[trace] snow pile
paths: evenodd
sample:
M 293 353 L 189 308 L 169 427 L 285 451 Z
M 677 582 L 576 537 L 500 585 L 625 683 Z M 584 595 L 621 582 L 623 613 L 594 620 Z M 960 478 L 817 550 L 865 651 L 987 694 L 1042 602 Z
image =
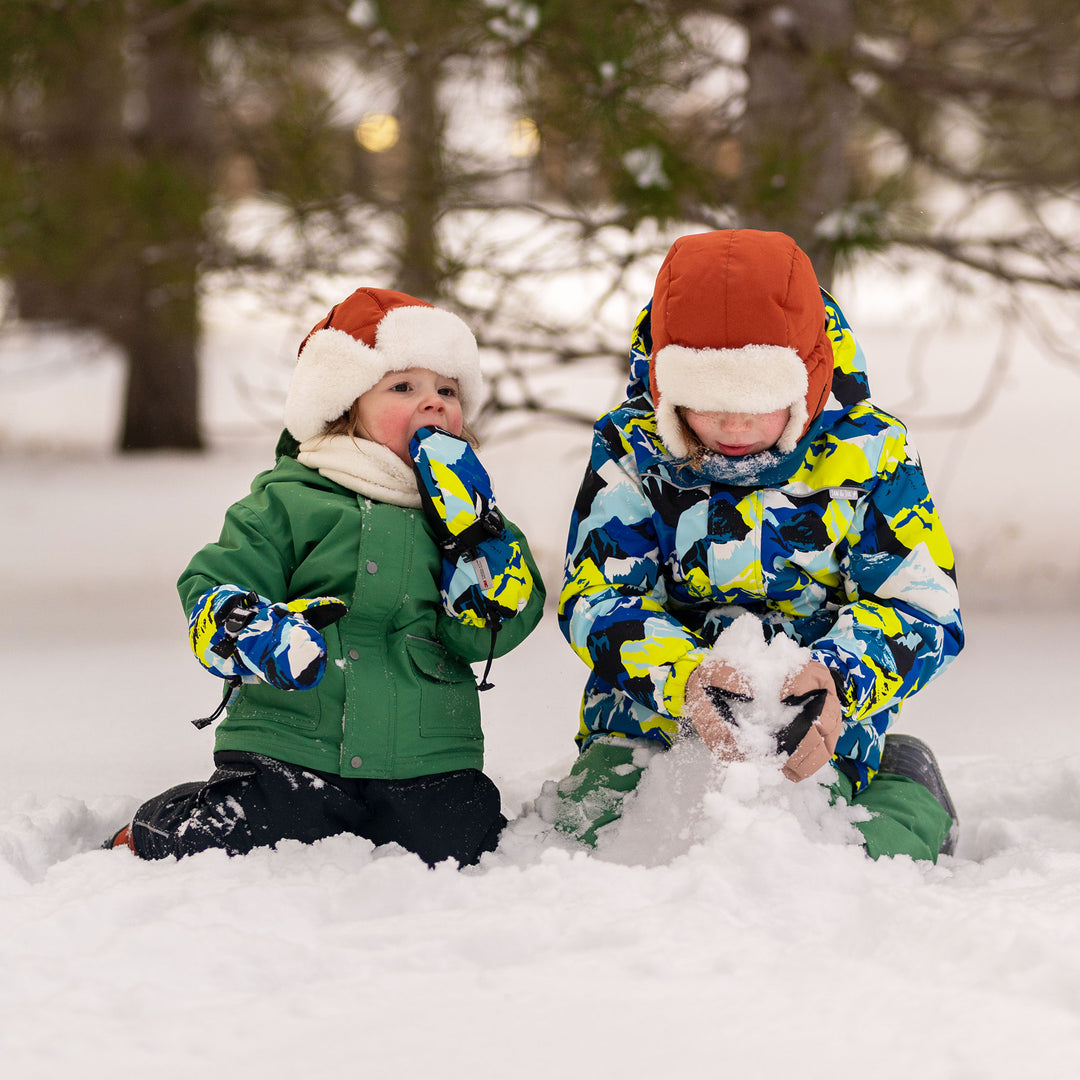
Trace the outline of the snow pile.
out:
M 826 813 L 817 785 L 776 785 L 754 794 L 741 765 L 701 795 L 702 760 L 673 752 L 654 763 L 620 834 L 595 856 L 569 851 L 538 832 L 526 838 L 515 821 L 503 846 L 474 869 L 427 868 L 412 855 L 342 835 L 307 847 L 291 842 L 235 860 L 214 851 L 178 862 L 149 863 L 95 847 L 121 807 L 116 800 L 20 799 L 0 810 L 0 964 L 0 1060 L 7 1076 L 128 1076 L 144 1068 L 157 1077 L 291 1076 L 350 1067 L 447 1075 L 706 1075 L 720 1063 L 764 1076 L 832 1077 L 838 1052 L 874 1062 L 875 1075 L 987 1078 L 1053 1074 L 1080 1052 L 1080 930 L 1073 913 L 1080 874 L 1080 758 L 1013 769 L 984 760 L 948 770 L 967 825 L 959 856 L 933 867 L 903 859 L 869 862 L 841 816 Z M 684 811 L 698 818 L 663 860 L 646 844 L 649 865 L 640 865 L 630 825 L 662 839 Z
M 829 787 L 836 778 L 831 767 L 820 771 L 811 781 L 793 785 L 779 772 L 783 759 L 776 749 L 776 734 L 790 719 L 790 707 L 781 706 L 782 690 L 789 677 L 810 659 L 810 651 L 782 636 L 766 643 L 758 619 L 748 613 L 734 620 L 706 663 L 725 663 L 745 675 L 748 701 L 739 704 L 735 736 L 743 761 L 721 765 L 700 740 L 686 740 L 663 752 L 653 744 L 636 747 L 632 765 L 646 770 L 638 786 L 623 804 L 621 818 L 599 830 L 595 854 L 598 859 L 631 865 L 661 866 L 703 844 L 724 864 L 734 852 L 767 841 L 766 837 L 795 835 L 838 844 L 862 844 L 852 822 L 865 819 L 865 810 L 831 805 Z M 529 840 L 558 845 L 561 837 L 550 829 L 563 808 L 556 780 L 549 780 L 511 828 L 503 846 L 520 853 Z M 561 842 L 569 850 L 579 850 L 572 840 Z
M 0 1074 L 20 1080 L 152 1076 L 157 1080 L 261 1080 L 335 1072 L 413 1077 L 618 1078 L 725 1075 L 832 1080 L 844 1068 L 891 1080 L 989 1080 L 1071 1075 L 1080 1059 L 1080 749 L 1073 681 L 1080 624 L 1075 610 L 1076 550 L 1049 537 L 1046 515 L 1022 515 L 1015 492 L 1075 517 L 1064 447 L 1077 392 L 1042 364 L 979 427 L 918 437 L 947 526 L 959 539 L 968 647 L 947 673 L 906 706 L 897 729 L 921 736 L 935 749 L 962 821 L 957 854 L 936 866 L 864 857 L 848 807 L 830 807 L 820 784 L 788 784 L 764 758 L 721 769 L 694 743 L 655 758 L 623 816 L 588 854 L 555 835 L 535 806 L 545 784 L 568 774 L 585 670 L 548 616 L 528 642 L 494 665 L 495 690 L 483 696 L 488 765 L 512 820 L 498 851 L 463 872 L 347 836 L 229 859 L 217 852 L 153 864 L 98 847 L 151 794 L 210 773 L 212 734 L 188 723 L 213 708 L 221 687 L 191 659 L 173 581 L 196 549 L 216 536 L 224 509 L 269 462 L 274 429 L 247 445 L 238 433 L 205 458 L 104 456 L 115 427 L 114 391 L 91 393 L 92 370 L 36 388 L 5 383 L 0 480 L 5 509 L 0 565 L 6 611 L 0 641 Z M 483 450 L 506 512 L 524 528 L 554 594 L 573 497 L 587 453 L 588 432 L 536 424 Z M 910 335 L 858 321 L 884 407 L 904 365 L 888 365 Z M 1005 405 L 1041 440 L 1023 455 L 999 453 Z M 747 637 L 759 678 L 780 681 L 791 656 Z M 1056 609 L 1001 604 L 1001 588 L 1016 582 L 1060 601 Z M 225 319 L 210 333 L 213 356 L 248 364 L 259 343 L 221 340 Z M 214 408 L 232 424 L 238 411 L 210 363 Z M 977 335 L 958 336 L 953 354 L 986 354 Z M 992 607 L 974 603 L 973 569 L 982 569 Z M 1069 518 L 1054 518 L 1061 537 L 1074 533 Z M 288 332 L 281 355 L 294 355 L 296 333 Z M 11 449 L 49 445 L 46 456 Z
M 759 621 L 752 615 L 744 614 L 736 619 L 721 636 L 701 669 L 706 673 L 710 666 L 723 664 L 743 675 L 747 682 L 745 693 L 752 700 L 740 704 L 735 720 L 735 740 L 741 754 L 750 761 L 763 762 L 775 769 L 776 736 L 793 718 L 792 706 L 782 706 L 786 681 L 813 659 L 810 652 L 782 634 L 766 644 Z
M 0 1071 L 18 1079 L 150 1075 L 161 1079 L 279 1077 L 349 1069 L 417 1076 L 698 1076 L 729 1068 L 763 1077 L 833 1078 L 839 1055 L 890 1079 L 1057 1075 L 1080 1054 L 1080 737 L 1071 696 L 1078 623 L 1074 612 L 968 612 L 969 650 L 905 710 L 901 725 L 935 747 L 962 821 L 957 855 L 935 866 L 864 858 L 846 807 L 831 808 L 817 783 L 789 784 L 763 761 L 721 770 L 692 743 L 655 759 L 623 819 L 604 833 L 594 855 L 567 846 L 527 804 L 568 772 L 585 669 L 558 632 L 553 610 L 525 644 L 496 663 L 484 707 L 488 766 L 513 820 L 499 849 L 472 870 L 428 869 L 413 856 L 347 836 L 229 859 L 217 852 L 153 865 L 97 847 L 143 800 L 172 784 L 209 775 L 212 734 L 189 725 L 214 703 L 219 687 L 192 659 L 172 581 L 191 553 L 216 533 L 224 506 L 245 491 L 265 449 L 189 459 L 0 459 L 0 483 L 9 507 L 0 678 L 4 687 L 0 784 Z M 542 550 L 557 552 L 581 458 L 569 455 L 547 499 L 524 504 Z M 489 455 L 512 516 L 529 462 L 510 447 Z M 790 657 L 748 635 L 756 677 L 779 680 Z
M 535 634 L 493 668 L 496 689 L 483 696 L 488 764 L 512 820 L 500 849 L 471 870 L 428 869 L 413 856 L 347 836 L 229 859 L 217 852 L 153 865 L 97 847 L 143 800 L 172 784 L 209 775 L 212 732 L 191 728 L 219 689 L 191 658 L 172 581 L 191 553 L 216 532 L 224 505 L 244 492 L 263 451 L 127 460 L 4 459 L 0 475 L 8 506 L 5 589 L 11 617 L 2 629 L 3 730 L 0 788 L 0 1070 L 13 1077 L 281 1078 L 349 1068 L 402 1074 L 650 1077 L 734 1069 L 765 1077 L 833 1078 L 838 1059 L 872 1063 L 875 1076 L 990 1079 L 1061 1073 L 1060 1062 L 1080 1059 L 1080 741 L 1068 684 L 1078 628 L 1073 613 L 969 613 L 970 651 L 905 710 L 903 725 L 936 749 L 962 821 L 957 855 L 936 866 L 864 858 L 846 807 L 830 808 L 819 784 L 790 785 L 764 760 L 722 770 L 690 742 L 654 760 L 627 811 L 590 855 L 567 844 L 527 804 L 568 772 L 585 669 L 560 636 L 551 611 Z M 580 459 L 571 459 L 548 504 L 527 503 L 542 549 L 556 551 Z M 791 659 L 753 634 L 743 641 L 759 679 L 779 680 Z M 513 469 L 530 467 L 512 449 L 490 455 L 510 514 L 517 514 Z

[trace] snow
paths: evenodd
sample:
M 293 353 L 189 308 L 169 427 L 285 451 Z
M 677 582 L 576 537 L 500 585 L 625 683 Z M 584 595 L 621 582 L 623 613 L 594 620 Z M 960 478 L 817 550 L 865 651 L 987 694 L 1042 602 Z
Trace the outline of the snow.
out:
M 72 375 L 6 382 L 0 422 L 5 617 L 0 632 L 0 1065 L 6 1077 L 276 1078 L 332 1071 L 411 1076 L 611 1077 L 741 1075 L 832 1079 L 839 1071 L 958 1080 L 1070 1075 L 1080 1060 L 1080 756 L 1074 682 L 1078 626 L 1077 504 L 1064 443 L 1080 392 L 1076 377 L 1034 356 L 1012 377 L 1009 396 L 978 424 L 960 432 L 913 428 L 960 559 L 969 645 L 951 670 L 908 705 L 900 726 L 934 746 L 962 820 L 958 852 L 935 867 L 900 859 L 869 862 L 859 849 L 849 815 L 812 784 L 792 785 L 759 760 L 721 772 L 692 745 L 655 759 L 633 805 L 592 856 L 571 850 L 550 835 L 543 814 L 544 784 L 567 774 L 585 669 L 558 634 L 552 610 L 524 646 L 496 663 L 484 706 L 489 768 L 513 820 L 498 851 L 470 870 L 426 869 L 414 856 L 348 836 L 230 859 L 213 852 L 178 862 L 148 863 L 97 847 L 150 794 L 209 773 L 212 734 L 188 723 L 214 707 L 218 687 L 190 656 L 173 582 L 195 549 L 216 535 L 223 510 L 270 460 L 274 432 L 220 435 L 207 456 L 110 456 L 116 375 L 105 358 Z M 483 451 L 507 512 L 527 529 L 554 593 L 569 507 L 587 448 L 587 431 L 535 425 L 514 438 L 492 438 Z M 887 401 L 901 399 L 905 338 L 868 297 L 856 326 Z M 946 338 L 943 349 L 969 348 L 975 369 L 953 389 L 976 383 L 984 342 L 968 329 Z M 995 439 L 1004 415 L 1031 442 L 1025 465 Z M 28 359 L 58 346 L 26 336 L 16 346 Z M 210 327 L 215 358 L 236 348 Z

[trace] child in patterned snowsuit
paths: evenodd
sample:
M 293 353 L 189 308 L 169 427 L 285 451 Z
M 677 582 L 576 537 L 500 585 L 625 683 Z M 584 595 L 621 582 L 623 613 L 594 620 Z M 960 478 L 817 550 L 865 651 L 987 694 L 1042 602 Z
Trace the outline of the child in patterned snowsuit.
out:
M 145 803 L 108 846 L 127 846 L 146 859 L 180 856 L 215 847 L 235 854 L 290 838 L 308 842 L 344 831 L 405 847 L 432 863 L 451 857 L 466 865 L 495 847 L 504 823 L 498 790 L 485 773 L 477 686 L 470 664 L 507 652 L 525 638 L 543 614 L 544 588 L 523 536 L 495 510 L 487 475 L 461 434 L 465 419 L 478 408 L 482 390 L 476 341 L 459 317 L 401 293 L 360 288 L 322 319 L 304 340 L 286 402 L 285 427 L 274 468 L 256 477 L 250 494 L 228 510 L 220 539 L 197 553 L 178 582 L 196 657 L 210 672 L 230 682 L 227 715 L 216 730 L 215 771 L 208 781 L 183 784 Z M 470 516 L 477 505 L 486 509 L 479 526 Z M 485 576 L 478 579 L 476 555 L 484 555 Z
M 702 738 L 721 760 L 739 756 L 727 703 L 748 691 L 747 678 L 710 651 L 737 617 L 749 613 L 759 618 L 766 641 L 782 634 L 809 650 L 810 659 L 789 678 L 783 697 L 798 701 L 817 692 L 821 713 L 782 764 L 789 780 L 828 779 L 836 796 L 867 808 L 872 817 L 859 825 L 870 856 L 899 853 L 934 860 L 955 843 L 955 812 L 929 748 L 911 736 L 885 735 L 904 702 L 947 666 L 964 644 L 952 554 L 903 424 L 870 403 L 863 356 L 836 302 L 820 288 L 807 256 L 785 235 L 738 229 L 682 237 L 670 250 L 633 334 L 628 400 L 596 422 L 590 462 L 572 516 L 559 614 L 563 634 L 592 671 L 585 688 L 578 741 L 581 754 L 561 790 L 560 829 L 588 843 L 620 814 L 621 803 L 642 778 L 637 746 L 669 747 L 678 738 Z

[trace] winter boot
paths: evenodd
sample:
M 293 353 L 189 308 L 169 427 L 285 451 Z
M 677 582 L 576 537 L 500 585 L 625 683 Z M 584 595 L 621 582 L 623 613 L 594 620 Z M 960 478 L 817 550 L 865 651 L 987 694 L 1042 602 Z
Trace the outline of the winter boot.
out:
M 952 819 L 952 825 L 941 849 L 941 854 L 953 855 L 958 835 L 958 817 L 936 760 L 930 748 L 918 738 L 905 734 L 887 734 L 885 741 L 879 772 L 903 776 L 920 784 L 930 792 Z
M 134 847 L 131 834 L 131 827 L 129 823 L 119 830 L 100 846 L 104 849 L 112 849 L 122 847 L 127 847 L 134 852 Z

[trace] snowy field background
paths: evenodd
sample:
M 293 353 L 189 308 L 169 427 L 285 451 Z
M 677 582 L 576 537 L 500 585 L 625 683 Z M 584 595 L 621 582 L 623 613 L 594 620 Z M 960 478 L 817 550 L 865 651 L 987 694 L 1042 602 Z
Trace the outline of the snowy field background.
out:
M 210 305 L 206 344 L 212 453 L 113 457 L 119 369 L 108 355 L 78 369 L 67 360 L 73 344 L 11 331 L 0 339 L 0 389 L 0 475 L 4 529 L 0 569 L 6 613 L 0 632 L 0 1067 L 3 1077 L 289 1077 L 322 1074 L 418 1077 L 833 1077 L 839 1073 L 966 1080 L 1075 1075 L 1080 1063 L 1080 740 L 1075 680 L 1080 642 L 1080 506 L 1072 464 L 1080 378 L 1023 343 L 990 412 L 969 428 L 938 428 L 931 418 L 971 406 L 997 346 L 978 309 L 922 337 L 925 366 L 914 360 L 911 310 L 926 308 L 909 284 L 864 276 L 835 290 L 868 354 L 875 401 L 908 417 L 907 403 L 929 419 L 911 424 L 958 556 L 970 644 L 950 671 L 908 706 L 901 725 L 936 748 L 962 820 L 958 853 L 936 866 L 865 859 L 843 814 L 826 812 L 820 791 L 751 766 L 720 774 L 689 752 L 667 755 L 617 836 L 595 856 L 566 851 L 525 806 L 569 768 L 584 668 L 559 636 L 551 609 L 530 641 L 494 667 L 495 690 L 483 696 L 489 765 L 513 822 L 499 851 L 464 873 L 346 836 L 230 860 L 216 853 L 155 865 L 97 847 L 148 795 L 209 773 L 212 735 L 187 723 L 214 707 L 218 686 L 191 658 L 173 582 L 195 549 L 216 536 L 223 510 L 270 461 L 275 430 L 253 431 L 232 388 L 257 354 L 288 355 L 321 310 L 294 322 L 270 315 L 241 326 Z M 505 510 L 526 528 L 554 594 L 567 519 L 585 455 L 587 432 L 564 426 L 515 424 L 487 438 L 484 452 Z M 597 412 L 618 400 L 624 380 L 600 372 L 585 378 Z M 48 378 L 25 375 L 31 355 L 52 369 Z M 923 378 L 930 396 L 911 398 Z

